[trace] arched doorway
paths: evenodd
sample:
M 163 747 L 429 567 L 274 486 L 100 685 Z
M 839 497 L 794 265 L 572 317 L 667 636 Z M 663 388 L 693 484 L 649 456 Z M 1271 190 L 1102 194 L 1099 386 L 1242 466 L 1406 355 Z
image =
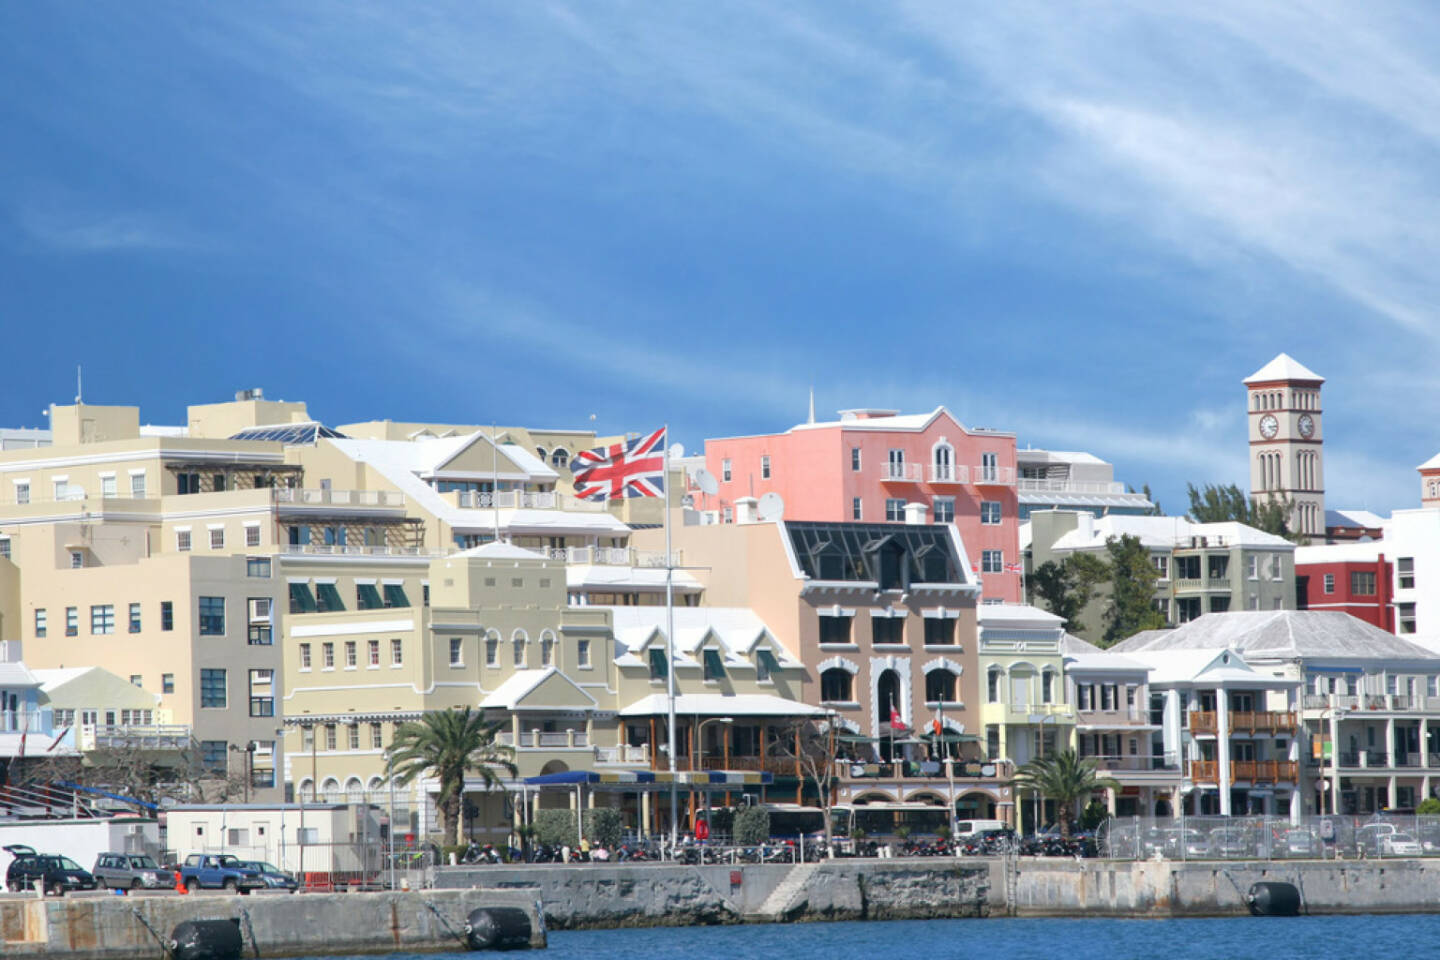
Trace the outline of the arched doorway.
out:
M 958 797 L 955 804 L 955 811 L 957 819 L 996 819 L 996 804 L 994 798 L 984 792 L 971 792 Z
M 571 806 L 573 791 L 569 789 L 555 788 L 547 788 L 539 791 L 536 799 L 538 809 L 567 809 Z M 545 775 L 568 772 L 571 768 L 561 760 L 553 760 L 546 763 L 540 770 L 540 775 Z

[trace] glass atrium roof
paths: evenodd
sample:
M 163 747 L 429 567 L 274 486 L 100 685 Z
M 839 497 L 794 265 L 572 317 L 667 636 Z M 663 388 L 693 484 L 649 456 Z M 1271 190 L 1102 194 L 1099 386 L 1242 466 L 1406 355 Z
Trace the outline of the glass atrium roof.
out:
M 967 579 L 954 549 L 948 525 L 786 521 L 784 526 L 791 539 L 797 560 L 804 573 L 813 579 L 826 580 L 879 581 L 887 589 L 902 583 L 966 583 Z
M 314 445 L 317 440 L 322 438 L 339 439 L 348 439 L 346 436 L 315 421 L 310 422 L 264 425 L 245 429 L 233 435 L 228 439 L 279 442 L 285 445 Z

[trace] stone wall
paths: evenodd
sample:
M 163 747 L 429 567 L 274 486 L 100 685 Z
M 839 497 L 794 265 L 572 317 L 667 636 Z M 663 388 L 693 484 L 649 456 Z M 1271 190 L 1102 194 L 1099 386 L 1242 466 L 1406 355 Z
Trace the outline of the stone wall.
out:
M 508 905 L 524 907 L 532 918 L 532 946 L 545 946 L 544 928 L 537 922 L 534 900 L 515 894 L 461 890 L 435 890 L 419 892 L 281 895 L 78 895 L 42 899 L 17 895 L 0 897 L 0 930 L 4 937 L 3 954 L 7 957 L 62 957 L 66 960 L 116 960 L 160 956 L 160 947 L 145 924 L 167 939 L 181 921 L 204 918 L 240 918 L 247 959 L 254 956 L 251 933 L 262 957 L 281 957 L 429 951 L 461 952 L 466 915 L 476 907 Z

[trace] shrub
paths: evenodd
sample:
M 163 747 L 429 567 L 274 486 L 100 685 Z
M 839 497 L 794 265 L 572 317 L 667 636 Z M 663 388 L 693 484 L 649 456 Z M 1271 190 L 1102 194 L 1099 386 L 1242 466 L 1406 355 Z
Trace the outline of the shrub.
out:
M 1421 802 L 1417 810 L 1417 815 L 1430 816 L 1440 815 L 1440 799 L 1430 797 Z
M 441 862 L 446 865 L 451 864 L 451 855 L 454 854 L 457 864 L 468 848 L 468 844 L 462 845 L 449 844 L 441 847 Z
M 585 810 L 583 815 L 584 833 L 592 844 L 613 848 L 620 844 L 623 831 L 623 820 L 619 810 L 611 808 L 594 808 Z
M 760 807 L 747 807 L 738 811 L 733 818 L 733 834 L 736 844 L 754 845 L 766 843 L 770 836 L 770 815 L 767 809 Z
M 573 811 L 566 809 L 544 809 L 537 812 L 534 818 L 535 836 L 539 843 L 554 846 L 568 845 L 575 846 L 578 840 L 575 815 Z
M 712 837 L 733 835 L 735 811 L 731 808 L 716 808 L 709 811 L 709 824 Z
M 1092 832 L 1109 817 L 1108 808 L 1098 800 L 1091 800 L 1082 813 L 1080 820 L 1081 831 Z

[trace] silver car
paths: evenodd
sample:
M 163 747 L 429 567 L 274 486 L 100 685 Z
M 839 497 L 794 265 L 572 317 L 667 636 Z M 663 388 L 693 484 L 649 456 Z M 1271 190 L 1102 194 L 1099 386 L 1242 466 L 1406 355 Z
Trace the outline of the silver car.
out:
M 99 888 L 142 889 L 170 889 L 174 887 L 174 873 L 162 868 L 148 855 L 113 853 L 102 853 L 97 858 L 92 872 Z

